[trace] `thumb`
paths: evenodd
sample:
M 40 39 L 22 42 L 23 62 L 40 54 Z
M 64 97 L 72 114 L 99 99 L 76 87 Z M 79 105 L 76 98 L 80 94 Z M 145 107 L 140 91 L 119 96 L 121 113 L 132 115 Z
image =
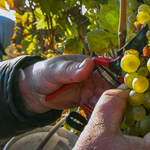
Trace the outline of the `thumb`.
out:
M 129 92 L 128 90 L 116 89 L 112 89 L 114 90 L 109 90 L 103 93 L 103 94 L 96 105 L 96 107 L 95 107 L 90 120 L 89 121 L 89 125 L 92 125 L 92 128 L 98 127 L 99 129 L 99 126 L 102 133 L 102 131 L 108 134 L 105 135 L 115 134 L 113 133 L 117 132 L 120 128 L 120 126 L 125 112 L 128 100 L 127 101 Z M 96 130 L 98 130 L 97 128 Z
M 56 83 L 61 84 L 66 84 L 76 82 L 80 82 L 88 78 L 92 73 L 94 69 L 94 61 L 90 58 L 88 58 L 86 59 L 81 62 L 76 62 L 69 60 L 60 60 L 54 63 L 49 70 L 51 70 L 50 74 L 51 78 L 52 80 L 53 78 L 53 82 L 55 81 Z

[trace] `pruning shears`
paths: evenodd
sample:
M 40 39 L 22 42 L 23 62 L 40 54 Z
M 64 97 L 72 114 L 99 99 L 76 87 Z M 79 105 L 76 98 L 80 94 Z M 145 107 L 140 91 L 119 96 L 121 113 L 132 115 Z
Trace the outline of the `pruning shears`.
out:
M 99 73 L 107 83 L 114 87 L 117 87 L 125 81 L 121 75 L 121 71 L 122 71 L 120 64 L 122 56 L 123 58 L 124 50 L 133 49 L 137 50 L 141 56 L 143 54 L 143 50 L 142 52 L 144 46 L 147 45 L 147 40 L 146 33 L 148 30 L 148 25 L 145 25 L 145 26 L 134 38 L 117 52 L 118 57 L 114 59 L 112 59 L 97 57 L 93 58 L 93 59 L 95 63 L 95 67 Z M 61 87 L 60 89 L 53 93 L 49 95 L 45 98 L 45 101 L 49 101 L 52 98 L 64 91 L 76 84 L 77 83 L 70 83 L 72 84 L 67 84 Z M 117 75 L 118 77 L 115 76 Z

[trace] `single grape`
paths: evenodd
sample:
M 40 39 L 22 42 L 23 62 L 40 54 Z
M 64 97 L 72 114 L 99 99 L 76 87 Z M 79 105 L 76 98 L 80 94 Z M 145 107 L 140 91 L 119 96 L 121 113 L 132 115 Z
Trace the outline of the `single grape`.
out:
M 122 58 L 121 63 L 121 67 L 124 71 L 130 73 L 128 72 L 133 72 L 137 71 L 137 70 L 140 65 L 140 61 L 138 57 L 137 56 L 128 54 L 129 55 L 126 55 Z
M 134 23 L 135 28 L 138 23 L 136 20 Z
M 139 93 L 133 90 L 131 90 L 129 94 L 129 103 L 133 106 L 138 106 L 142 104 L 143 103 L 144 93 Z
M 128 22 L 127 25 L 127 30 L 131 30 L 132 32 L 130 33 L 132 36 L 132 33 L 136 34 L 135 33 L 134 31 L 136 30 L 136 26 L 135 28 L 134 23 Z M 133 35 L 132 39 L 134 37 Z
M 148 23 L 148 28 L 150 31 L 150 21 L 146 22 L 147 25 Z
M 150 70 L 150 59 L 148 59 L 147 64 L 147 68 L 149 72 Z
M 146 92 L 150 92 L 150 78 L 147 78 L 149 82 L 149 86 L 147 90 L 146 91 Z
M 140 32 L 141 30 L 141 28 L 142 24 L 138 23 L 137 22 L 136 27 L 137 31 Z
M 123 122 L 125 121 L 122 121 L 120 129 L 121 128 L 122 129 L 126 129 L 128 126 Z
M 132 89 L 132 83 L 134 78 L 137 77 L 138 77 L 138 73 L 134 72 L 132 73 L 126 73 L 125 78 L 124 76 L 124 81 L 127 86 L 128 87 Z
M 143 54 L 145 57 L 149 57 L 150 55 L 150 48 L 148 46 L 144 46 L 146 47 L 143 47 Z
M 121 70 L 121 74 L 124 78 L 126 74 L 127 73 L 123 70 Z
M 149 82 L 147 78 L 143 76 L 139 76 L 135 78 L 134 78 L 132 83 L 132 87 L 136 92 L 141 93 L 145 92 L 148 88 L 149 86 Z
M 148 109 L 150 109 L 150 92 L 146 92 L 145 94 L 144 92 L 143 105 Z
M 128 16 L 135 13 L 130 9 L 127 9 L 126 16 L 126 18 L 130 17 Z
M 144 118 L 136 123 L 136 130 L 139 131 L 139 132 L 141 136 L 145 136 L 149 131 L 150 133 L 150 116 L 146 115 Z
M 126 129 L 126 133 L 131 136 L 139 136 L 139 130 L 138 132 L 135 126 L 131 126 Z
M 127 31 L 127 36 L 136 32 L 136 28 L 134 29 L 128 28 Z
M 150 5 L 150 0 L 144 0 L 144 4 Z
M 124 120 L 125 125 L 129 127 L 130 126 L 134 125 L 135 124 L 135 120 L 132 120 L 134 119 L 130 116 L 126 116 L 125 115 Z
M 146 112 L 145 108 L 141 105 L 139 106 L 134 106 L 136 107 L 133 106 L 130 111 L 130 114 L 132 118 L 136 121 L 139 121 L 145 117 L 146 113 Z
M 129 3 L 129 8 L 134 11 L 136 11 L 138 8 L 138 1 L 136 0 L 131 0 Z
M 145 66 L 146 63 L 145 58 L 141 57 L 140 58 L 140 66 Z
M 131 0 L 127 0 L 127 4 L 130 4 L 128 3 L 132 1 Z
M 149 73 L 147 68 L 143 66 L 144 67 L 140 67 L 138 70 L 138 75 L 145 76 L 146 77 Z
M 128 55 L 129 54 L 134 55 L 138 57 L 139 57 L 139 52 L 138 51 L 133 49 L 128 49 L 130 50 L 126 50 L 124 54 L 124 55 Z
M 146 32 L 146 36 L 149 41 L 150 39 L 150 30 L 149 30 Z
M 149 13 L 145 12 L 139 12 L 137 16 L 137 20 L 140 24 L 144 24 L 146 22 L 150 20 L 150 18 Z
M 138 13 L 141 12 L 145 12 L 150 13 L 150 7 L 146 4 L 141 4 L 138 8 Z
M 133 12 L 133 14 L 130 14 L 128 18 L 128 22 L 132 23 L 133 25 L 136 20 L 136 16 Z

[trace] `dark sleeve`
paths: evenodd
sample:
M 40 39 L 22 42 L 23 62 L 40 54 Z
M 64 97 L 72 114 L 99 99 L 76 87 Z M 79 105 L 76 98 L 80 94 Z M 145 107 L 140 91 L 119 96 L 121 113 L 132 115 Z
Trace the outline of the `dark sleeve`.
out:
M 22 68 L 22 69 L 26 67 L 39 61 L 43 61 L 42 57 L 36 56 L 22 56 L 4 62 L 0 62 L 0 139 L 10 138 L 11 137 L 22 134 L 26 132 L 34 129 L 38 127 L 43 127 L 43 126 L 51 124 L 53 122 L 61 116 L 62 110 L 55 110 L 53 109 L 43 114 L 39 114 L 27 111 L 21 101 L 21 96 L 18 91 L 18 86 L 19 69 Z

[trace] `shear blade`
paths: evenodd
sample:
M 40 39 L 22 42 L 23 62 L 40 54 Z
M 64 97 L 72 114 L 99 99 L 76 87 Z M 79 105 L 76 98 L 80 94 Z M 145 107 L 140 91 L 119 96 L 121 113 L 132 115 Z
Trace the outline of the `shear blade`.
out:
M 138 51 L 141 56 L 143 53 L 143 46 L 144 48 L 147 44 L 148 40 L 146 36 L 146 32 L 148 31 L 148 24 L 145 25 L 145 26 L 133 39 L 119 50 L 118 49 L 117 56 L 121 56 L 119 55 L 123 56 L 124 55 L 123 52 L 124 47 L 125 49 L 126 50 L 133 49 Z

